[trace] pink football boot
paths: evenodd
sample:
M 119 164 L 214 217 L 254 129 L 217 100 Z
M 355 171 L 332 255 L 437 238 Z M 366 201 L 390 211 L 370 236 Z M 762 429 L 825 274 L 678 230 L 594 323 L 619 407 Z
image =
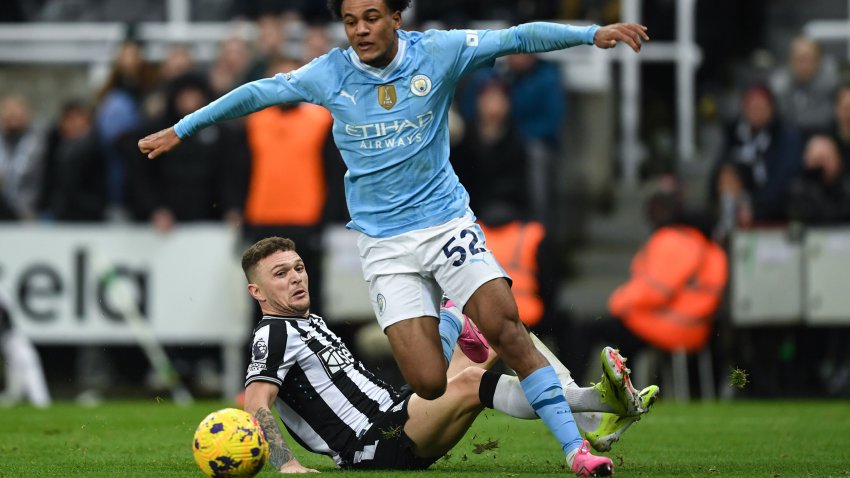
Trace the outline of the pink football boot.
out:
M 482 363 L 486 361 L 489 355 L 489 345 L 486 339 L 473 322 L 456 307 L 450 299 L 445 299 L 443 305 L 443 309 L 452 309 L 448 311 L 456 316 L 462 316 L 464 324 L 460 335 L 457 341 L 457 344 L 462 352 L 471 360 L 476 363 Z
M 614 476 L 613 463 L 611 459 L 603 456 L 595 456 L 590 453 L 590 445 L 587 440 L 583 440 L 582 444 L 579 449 L 573 460 L 572 467 L 572 471 L 579 477 Z

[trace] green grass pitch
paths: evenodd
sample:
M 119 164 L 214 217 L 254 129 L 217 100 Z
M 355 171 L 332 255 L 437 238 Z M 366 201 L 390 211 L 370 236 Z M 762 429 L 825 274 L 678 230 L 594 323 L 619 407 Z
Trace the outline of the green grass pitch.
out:
M 850 402 L 741 401 L 726 403 L 680 405 L 660 400 L 645 418 L 632 427 L 609 454 L 617 465 L 616 477 L 764 477 L 769 478 L 850 476 Z M 61 403 L 46 411 L 23 407 L 0 409 L 0 477 L 202 477 L 193 460 L 190 447 L 195 427 L 207 413 L 229 405 L 209 401 L 182 409 L 163 401 L 112 403 L 89 409 Z M 348 473 L 336 471 L 328 458 L 312 455 L 295 446 L 296 453 L 302 463 L 326 473 L 371 477 L 394 476 L 464 477 L 572 476 L 563 467 L 563 458 L 553 438 L 539 421 L 519 421 L 487 410 L 446 460 L 442 459 L 425 473 Z M 268 465 L 260 476 L 275 476 Z M 482 451 L 483 445 L 493 441 L 496 447 Z

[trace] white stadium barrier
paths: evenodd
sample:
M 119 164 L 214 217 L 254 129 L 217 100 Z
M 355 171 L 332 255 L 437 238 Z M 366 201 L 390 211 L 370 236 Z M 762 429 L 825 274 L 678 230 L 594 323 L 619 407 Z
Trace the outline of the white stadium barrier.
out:
M 148 227 L 17 225 L 0 227 L 0 286 L 6 290 L 16 324 L 36 343 L 129 343 L 135 340 L 122 316 L 124 307 L 109 289 L 122 282 L 130 287 L 135 302 L 159 342 L 168 344 L 241 343 L 247 339 L 249 327 L 246 305 L 248 298 L 240 268 L 235 233 L 218 226 L 182 226 L 167 234 L 160 234 Z
M 231 398 L 239 386 L 244 370 L 240 370 L 246 352 L 241 349 L 250 332 L 249 301 L 240 267 L 236 232 L 219 225 L 184 225 L 167 234 L 161 234 L 146 226 L 11 224 L 0 226 L 0 286 L 7 294 L 11 314 L 16 325 L 36 344 L 130 344 L 140 342 L 140 331 L 126 319 L 130 310 L 137 311 L 142 323 L 143 338 L 152 337 L 161 344 L 206 345 L 223 347 L 225 396 Z
M 731 247 L 730 288 L 732 321 L 737 325 L 749 326 L 775 324 L 799 324 L 803 318 L 801 245 L 790 240 L 784 228 L 779 230 L 756 230 L 736 231 L 732 240 Z
M 347 229 L 343 226 L 331 226 L 325 229 L 323 240 L 324 254 L 322 266 L 323 270 L 323 295 L 322 314 L 329 322 L 350 321 L 362 322 L 375 321 L 374 314 L 370 301 L 368 285 L 363 277 L 357 243 L 359 232 Z
M 834 228 L 807 228 L 800 234 L 791 235 L 787 229 L 755 230 L 737 231 L 733 237 L 730 256 L 731 264 L 730 306 L 732 322 L 739 326 L 778 325 L 843 326 L 850 325 L 850 298 L 846 282 L 850 268 L 850 227 Z
M 847 281 L 850 268 L 850 228 L 830 230 L 810 230 L 806 236 L 804 250 L 805 263 L 804 278 L 804 286 L 805 320 L 808 325 L 850 325 L 850 295 Z
M 239 263 L 241 249 L 237 232 L 219 224 L 181 225 L 169 234 L 159 234 L 147 226 L 19 224 L 0 225 L 0 289 L 5 293 L 14 322 L 34 343 L 73 345 L 104 344 L 135 344 L 150 336 L 159 344 L 215 346 L 223 348 L 225 398 L 231 398 L 240 386 L 245 351 L 241 348 L 250 331 L 250 302 Z M 737 231 L 733 237 L 730 254 L 731 266 L 730 306 L 733 323 L 738 326 L 777 325 L 850 325 L 850 298 L 845 283 L 850 264 L 850 229 L 809 229 L 796 241 L 783 229 Z M 325 256 L 323 262 L 325 299 L 323 310 L 329 319 L 347 321 L 374 321 L 366 284 L 362 278 L 356 244 L 357 233 L 340 228 L 329 228 L 324 236 Z M 143 333 L 128 320 L 128 307 L 143 321 Z

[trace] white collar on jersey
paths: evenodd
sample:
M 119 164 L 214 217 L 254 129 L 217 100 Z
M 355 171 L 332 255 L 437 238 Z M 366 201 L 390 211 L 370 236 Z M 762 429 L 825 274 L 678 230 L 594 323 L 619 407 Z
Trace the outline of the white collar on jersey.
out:
M 382 80 L 386 78 L 398 68 L 405 55 L 407 45 L 407 41 L 401 38 L 398 38 L 398 50 L 396 55 L 394 58 L 386 67 L 382 68 L 373 67 L 366 64 L 362 63 L 352 47 L 351 46 L 348 50 L 349 57 L 355 67 L 368 74 Z

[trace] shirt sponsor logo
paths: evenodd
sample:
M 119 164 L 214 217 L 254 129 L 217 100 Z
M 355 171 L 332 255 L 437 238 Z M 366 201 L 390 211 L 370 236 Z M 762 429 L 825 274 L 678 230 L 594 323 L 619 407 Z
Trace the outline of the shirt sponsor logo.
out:
M 378 87 L 378 102 L 380 106 L 386 110 L 390 110 L 396 104 L 397 100 L 397 95 L 396 90 L 394 85 L 391 84 L 387 85 L 382 85 Z
M 341 372 L 350 365 L 354 363 L 353 355 L 344 347 L 334 347 L 329 345 L 318 352 L 317 355 L 321 360 L 328 375 L 332 377 L 336 374 Z
M 479 37 L 477 31 L 468 30 L 466 34 L 466 45 L 472 47 L 477 47 L 479 44 Z
M 429 127 L 434 120 L 433 110 L 410 119 L 400 119 L 392 121 L 359 125 L 345 124 L 345 131 L 348 135 L 360 140 L 360 149 L 387 149 L 409 145 L 423 140 L 423 129 Z
M 256 374 L 266 370 L 266 363 L 253 362 L 249 365 L 248 370 L 248 374 Z
M 418 74 L 413 77 L 411 81 L 411 91 L 414 95 L 422 97 L 426 95 L 430 92 L 432 87 L 432 83 L 429 77 L 422 74 Z

